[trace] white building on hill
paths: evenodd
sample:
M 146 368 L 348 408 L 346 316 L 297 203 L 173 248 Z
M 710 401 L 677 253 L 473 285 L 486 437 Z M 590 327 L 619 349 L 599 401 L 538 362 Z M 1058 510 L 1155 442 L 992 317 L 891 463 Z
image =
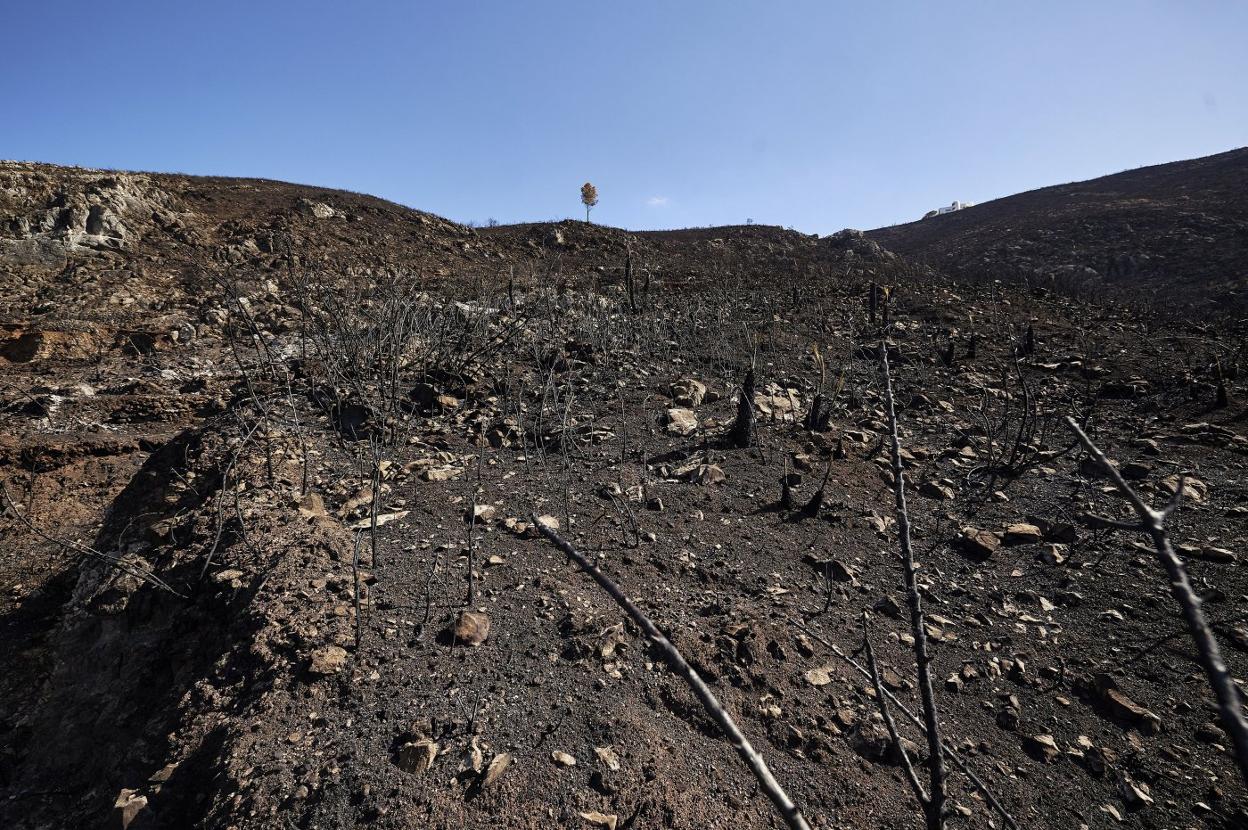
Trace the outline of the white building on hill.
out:
M 954 212 L 974 206 L 975 203 L 962 202 L 954 200 L 949 206 L 940 207 L 925 214 L 924 218 L 929 218 L 933 216 Z

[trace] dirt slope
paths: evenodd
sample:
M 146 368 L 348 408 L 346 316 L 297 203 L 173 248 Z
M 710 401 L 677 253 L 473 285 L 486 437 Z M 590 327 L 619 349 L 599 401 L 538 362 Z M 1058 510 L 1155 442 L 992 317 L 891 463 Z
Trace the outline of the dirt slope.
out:
M 840 656 L 859 649 L 865 610 L 887 688 L 913 707 L 916 697 L 886 453 L 877 345 L 885 338 L 893 355 L 915 535 L 945 734 L 1024 827 L 1244 827 L 1248 801 L 1166 584 L 1137 536 L 1084 526 L 1080 514 L 1124 515 L 1100 473 L 1072 448 L 1060 416 L 1078 415 L 1151 501 L 1165 500 L 1183 473 L 1190 496 L 1172 526 L 1235 676 L 1247 673 L 1245 330 L 1225 324 L 1154 321 L 1102 302 L 952 280 L 911 265 L 854 231 L 821 239 L 758 226 L 634 234 L 577 222 L 471 230 L 371 198 L 276 183 L 25 167 L 7 169 L 8 227 L 0 283 L 8 287 L 0 352 L 0 481 L 7 495 L 0 521 L 0 821 L 17 828 L 777 827 L 779 819 L 709 718 L 655 650 L 586 576 L 528 527 L 531 512 L 548 515 L 655 619 L 709 683 L 816 827 L 920 827 L 868 683 Z M 1001 821 L 963 776 L 952 778 L 953 827 L 1001 827 Z M 756 435 L 748 448 L 726 441 L 746 367 L 754 366 Z M 889 331 L 866 302 L 872 283 L 888 286 Z M 630 304 L 624 279 L 630 250 L 636 291 Z M 820 395 L 827 422 L 807 423 Z
M 1228 305 L 1242 310 L 1248 302 L 1248 147 L 1212 156 L 1131 170 L 1087 181 L 1043 188 L 987 202 L 964 210 L 868 232 L 870 237 L 889 249 L 953 273 L 997 279 L 1025 279 L 1062 288 L 1121 295 L 1162 308 L 1176 304 L 1214 309 Z

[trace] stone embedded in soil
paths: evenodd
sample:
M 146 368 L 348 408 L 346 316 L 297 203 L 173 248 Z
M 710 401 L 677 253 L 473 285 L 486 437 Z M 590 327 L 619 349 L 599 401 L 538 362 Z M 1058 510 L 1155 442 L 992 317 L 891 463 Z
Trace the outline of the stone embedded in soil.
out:
M 717 465 L 703 464 L 698 464 L 688 475 L 687 480 L 695 484 L 703 486 L 710 486 L 724 482 L 726 478 L 725 474 L 721 468 Z
M 342 647 L 335 645 L 330 645 L 314 650 L 310 657 L 309 672 L 314 675 L 327 676 L 337 674 L 345 667 L 348 657 L 347 651 Z
M 1024 523 L 1017 523 L 1008 526 L 1004 531 L 1003 540 L 1005 545 L 1010 546 L 1037 543 L 1043 540 L 1043 535 L 1040 528 L 1034 524 Z
M 954 499 L 955 494 L 952 488 L 940 482 L 928 480 L 924 482 L 918 489 L 919 494 L 928 498 L 940 501 L 946 501 Z
M 1205 502 L 1208 496 L 1208 485 L 1199 479 L 1189 476 L 1172 475 L 1160 481 L 1160 489 L 1163 495 L 1170 497 L 1178 490 L 1180 480 L 1182 480 L 1182 499 L 1189 502 L 1199 504 Z
M 595 747 L 594 750 L 597 757 L 602 764 L 612 771 L 617 771 L 621 769 L 621 764 L 618 755 L 612 747 L 607 746 L 605 747 Z
M 485 613 L 464 610 L 460 613 L 451 631 L 453 639 L 458 644 L 477 647 L 487 639 L 490 629 L 490 619 Z
M 1024 737 L 1023 745 L 1024 751 L 1037 760 L 1046 763 L 1051 763 L 1060 755 L 1060 751 L 1053 736 L 1046 734 Z
M 557 764 L 564 767 L 572 767 L 577 765 L 577 759 L 570 754 L 565 752 L 556 750 L 551 753 L 552 760 Z
M 975 557 L 982 558 L 988 558 L 1000 548 L 1001 540 L 995 533 L 971 527 L 964 527 L 961 531 L 961 535 L 958 541 L 963 550 Z
M 696 416 L 692 410 L 685 408 L 672 408 L 667 410 L 665 417 L 666 429 L 668 433 L 682 437 L 691 435 L 697 430 L 698 424 Z
M 820 667 L 806 671 L 803 676 L 810 685 L 818 687 L 827 685 L 831 682 L 832 678 L 830 667 Z
M 593 825 L 611 830 L 616 830 L 618 819 L 617 815 L 613 814 L 605 814 L 598 811 L 588 811 L 579 813 L 581 818 Z
M 132 789 L 122 789 L 114 802 L 113 811 L 113 826 L 125 830 L 130 827 L 148 806 L 148 798 Z
M 496 517 L 497 509 L 495 506 L 487 504 L 476 504 L 469 510 L 465 512 L 465 521 L 472 523 L 484 523 L 492 521 Z
M 397 754 L 396 765 L 402 770 L 410 774 L 422 774 L 431 768 L 437 756 L 439 749 L 438 744 L 432 740 L 424 739 L 418 741 L 408 742 L 402 745 Z
M 421 475 L 422 479 L 429 482 L 443 482 L 459 478 L 462 472 L 460 468 L 452 466 L 445 466 L 441 467 L 426 469 Z
M 894 619 L 899 619 L 901 615 L 901 609 L 896 599 L 890 595 L 886 595 L 874 603 L 873 608 L 876 612 Z
M 1094 681 L 1096 690 L 1102 704 L 1111 716 L 1134 725 L 1142 734 L 1153 735 L 1162 731 L 1163 725 L 1160 717 L 1134 701 L 1119 689 L 1113 679 L 1107 675 L 1103 674 L 1097 676 Z
M 314 493 L 308 493 L 301 498 L 298 502 L 298 509 L 300 514 L 306 518 L 321 517 L 327 516 L 327 512 L 321 495 Z
M 672 383 L 669 387 L 669 394 L 675 403 L 683 407 L 695 407 L 700 405 L 706 397 L 707 391 L 706 385 L 692 378 L 685 378 Z
M 509 753 L 500 753 L 492 758 L 486 770 L 482 780 L 482 786 L 488 788 L 495 784 L 506 771 L 512 763 L 512 755 Z
M 1119 792 L 1129 809 L 1136 810 L 1153 804 L 1154 800 L 1151 795 L 1151 791 L 1147 784 L 1135 780 L 1124 772 L 1120 772 L 1117 778 L 1117 784 Z
M 856 753 L 867 760 L 877 763 L 897 765 L 902 761 L 885 726 L 877 722 L 859 723 L 850 736 L 850 744 Z M 901 737 L 901 748 L 912 761 L 918 758 L 918 746 L 907 738 Z

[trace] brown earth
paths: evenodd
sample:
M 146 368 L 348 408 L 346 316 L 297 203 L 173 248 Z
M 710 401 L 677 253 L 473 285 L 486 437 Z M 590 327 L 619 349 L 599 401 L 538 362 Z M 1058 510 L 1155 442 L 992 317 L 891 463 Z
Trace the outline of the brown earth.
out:
M 869 685 L 819 639 L 854 653 L 865 609 L 888 689 L 916 705 L 874 348 L 881 335 L 865 304 L 871 282 L 892 287 L 890 342 L 944 733 L 1024 827 L 1245 827 L 1248 803 L 1180 617 L 1142 536 L 1084 526 L 1079 514 L 1126 515 L 1099 472 L 1074 451 L 1059 416 L 1075 413 L 1153 502 L 1186 473 L 1190 495 L 1171 525 L 1235 676 L 1248 672 L 1245 328 L 1243 324 L 1161 321 L 1096 300 L 957 278 L 904 261 L 854 232 L 821 239 L 759 226 L 637 234 L 575 222 L 472 230 L 369 197 L 271 182 L 115 173 L 6 163 L 2 169 L 0 477 L 8 495 L 0 522 L 0 818 L 11 827 L 607 827 L 771 827 L 780 820 L 690 692 L 594 583 L 528 527 L 530 513 L 547 514 L 654 618 L 712 687 L 815 827 L 921 827 L 915 803 L 889 751 Z M 757 436 L 748 450 L 726 444 L 739 383 L 755 363 Z M 953 776 L 954 827 L 1002 826 L 962 776 Z M 827 429 L 804 425 L 818 391 L 831 409 Z M 827 491 L 813 516 L 801 510 L 827 475 Z M 629 249 L 636 291 L 630 308 L 623 276 Z M 786 474 L 797 504 L 778 503 Z

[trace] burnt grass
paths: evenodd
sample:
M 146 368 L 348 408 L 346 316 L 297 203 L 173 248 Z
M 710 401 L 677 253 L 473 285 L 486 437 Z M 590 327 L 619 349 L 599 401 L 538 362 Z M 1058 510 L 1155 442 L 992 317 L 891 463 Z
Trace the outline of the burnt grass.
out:
M 954 280 L 849 237 L 825 241 L 760 227 L 639 235 L 566 223 L 494 229 L 465 239 L 509 258 L 437 276 L 353 262 L 351 277 L 327 264 L 317 277 L 350 304 L 336 326 L 294 262 L 219 269 L 198 296 L 174 296 L 162 312 L 196 324 L 191 344 L 154 325 L 142 349 L 116 334 L 135 322 L 12 313 L 5 357 L 0 476 L 10 497 L 1 521 L 0 817 L 11 827 L 776 827 L 780 819 L 690 691 L 595 583 L 529 526 L 533 513 L 549 517 L 647 612 L 708 682 L 814 827 L 921 827 L 922 820 L 880 725 L 870 684 L 821 640 L 850 655 L 861 647 L 864 610 L 887 688 L 917 711 L 876 348 L 889 344 L 942 731 L 1023 827 L 1245 827 L 1248 801 L 1180 615 L 1143 535 L 1088 527 L 1083 514 L 1125 518 L 1128 508 L 1074 444 L 1060 418 L 1073 415 L 1155 504 L 1185 475 L 1189 494 L 1169 525 L 1234 675 L 1248 671 L 1246 419 L 1242 322 L 1163 320 L 1121 305 L 1014 285 Z M 968 782 L 952 773 L 950 827 L 1003 826 Z M 756 431 L 748 449 L 728 443 L 738 386 L 754 366 Z M 621 264 L 628 247 L 651 285 L 630 310 Z M 475 646 L 451 634 L 464 609 L 486 615 L 489 634 Z M 889 286 L 889 327 L 869 317 L 870 284 Z M 832 412 L 825 430 L 808 430 L 805 418 L 819 392 Z M 71 279 L 22 288 L 90 299 Z M 40 534 L 122 558 L 130 574 Z M 801 510 L 826 476 L 824 500 L 813 516 Z M 683 429 L 675 407 L 691 409 L 697 424 Z M 779 503 L 787 474 L 796 506 Z M 991 552 L 966 542 L 992 533 Z

